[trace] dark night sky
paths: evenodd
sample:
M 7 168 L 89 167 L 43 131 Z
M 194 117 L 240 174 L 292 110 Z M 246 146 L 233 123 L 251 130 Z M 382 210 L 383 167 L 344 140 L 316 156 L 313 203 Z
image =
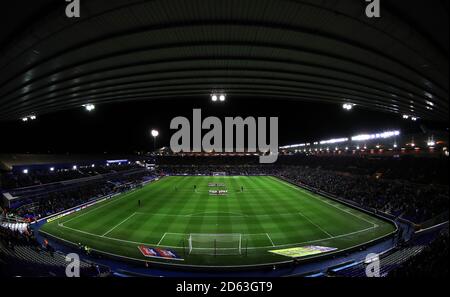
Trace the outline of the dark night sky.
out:
M 344 111 L 339 104 L 322 104 L 254 98 L 244 98 L 229 97 L 226 103 L 212 103 L 207 95 L 203 97 L 130 102 L 118 104 L 99 105 L 94 112 L 89 113 L 82 108 L 40 116 L 36 121 L 24 123 L 20 121 L 0 123 L 0 131 L 3 145 L 0 146 L 0 153 L 129 153 L 136 151 L 149 151 L 154 147 L 149 131 L 153 128 L 160 130 L 157 146 L 168 146 L 171 135 L 175 132 L 169 129 L 170 120 L 177 116 L 184 116 L 192 120 L 192 108 L 202 108 L 202 117 L 216 116 L 222 119 L 226 116 L 255 116 L 279 116 L 279 141 L 280 145 L 350 136 L 354 134 L 376 132 L 393 129 L 401 129 L 403 133 L 420 131 L 418 123 L 402 120 L 399 115 L 369 111 L 357 106 L 350 112 Z

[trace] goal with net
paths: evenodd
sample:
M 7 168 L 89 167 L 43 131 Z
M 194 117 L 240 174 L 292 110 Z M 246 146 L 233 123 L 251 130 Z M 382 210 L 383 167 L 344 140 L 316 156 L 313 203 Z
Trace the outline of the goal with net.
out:
M 197 234 L 193 233 L 189 235 L 188 242 L 189 254 L 220 255 L 237 255 L 241 254 L 242 246 L 242 238 L 241 234 Z
M 212 175 L 215 176 L 226 176 L 227 175 L 226 172 L 212 172 Z

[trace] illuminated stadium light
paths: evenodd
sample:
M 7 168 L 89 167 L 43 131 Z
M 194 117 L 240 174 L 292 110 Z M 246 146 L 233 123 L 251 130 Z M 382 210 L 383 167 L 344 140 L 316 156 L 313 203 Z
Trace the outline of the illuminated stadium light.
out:
M 29 170 L 27 169 L 25 169 L 22 171 L 24 174 L 28 174 L 29 172 Z
M 107 160 L 107 166 L 109 166 L 109 164 L 118 164 L 126 162 L 128 162 L 128 160 L 126 159 L 123 159 L 119 160 Z
M 298 144 L 283 146 L 279 148 L 281 149 L 288 149 L 301 147 L 305 147 L 307 145 L 304 143 L 302 144 Z
M 354 105 L 354 104 L 349 103 L 345 103 L 344 105 L 343 103 L 343 109 L 347 110 L 349 111 L 353 109 Z
M 36 120 L 37 118 L 37 116 L 33 114 L 34 115 L 30 115 L 22 118 L 20 119 L 24 122 L 28 122 L 30 120 Z
M 352 141 L 363 141 L 375 139 L 384 139 L 394 137 L 400 135 L 400 131 L 388 131 L 386 132 L 374 134 L 364 134 L 351 137 Z
M 222 102 L 226 101 L 226 99 L 227 95 L 224 93 L 212 93 L 211 95 L 211 99 L 213 102 L 217 102 L 218 101 Z
M 95 105 L 93 104 L 86 104 L 82 106 L 89 112 L 93 111 L 94 109 L 95 111 Z
M 320 142 L 321 146 L 323 144 L 332 144 L 346 142 L 350 139 L 347 138 L 340 138 L 336 139 L 333 139 L 321 141 Z
M 158 131 L 154 129 L 152 131 L 151 129 L 151 134 L 154 138 L 155 137 L 159 136 L 159 131 Z

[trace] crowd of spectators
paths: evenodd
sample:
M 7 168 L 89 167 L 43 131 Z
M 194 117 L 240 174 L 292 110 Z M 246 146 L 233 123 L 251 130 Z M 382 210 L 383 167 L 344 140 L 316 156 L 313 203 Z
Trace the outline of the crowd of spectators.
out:
M 314 155 L 294 154 L 296 155 L 280 155 L 275 165 L 260 165 L 258 156 L 164 156 L 159 158 L 158 163 L 161 166 L 167 168 L 173 166 L 188 168 L 192 171 L 195 167 L 202 166 L 202 170 L 210 168 L 213 170 L 220 168 L 230 171 L 235 167 L 234 172 L 243 173 L 239 171 L 254 167 L 270 169 L 294 165 L 312 168 L 320 168 L 325 170 L 349 173 L 353 175 L 360 175 L 369 176 L 378 175 L 385 179 L 396 180 L 394 179 L 405 180 L 413 183 L 432 184 L 444 184 L 448 185 L 449 176 L 448 171 L 449 162 L 448 158 L 403 156 L 398 158 L 392 157 L 344 156 Z
M 351 200 L 362 206 L 371 208 L 410 220 L 416 223 L 421 223 L 438 215 L 449 209 L 449 185 L 418 184 L 403 180 L 396 179 L 394 180 L 372 177 L 374 176 L 355 175 L 316 168 L 312 168 L 301 166 L 292 166 L 281 170 L 277 170 L 276 174 L 294 182 L 307 185 L 311 187 L 347 200 Z
M 14 247 L 19 244 L 22 245 L 26 245 L 34 247 L 36 251 L 41 251 L 42 247 L 33 235 L 32 231 L 28 228 L 22 232 L 18 230 L 14 230 L 0 226 L 0 240 L 2 245 L 14 251 Z M 48 251 L 53 253 L 54 249 L 49 245 L 48 247 Z
M 41 244 L 35 237 L 29 228 L 23 232 L 21 232 L 0 226 L 0 275 L 10 276 L 14 275 L 31 277 L 48 276 L 65 276 L 65 270 L 66 266 L 65 255 L 56 252 L 55 248 L 45 238 Z M 100 266 L 94 263 L 81 262 L 80 271 L 81 276 L 107 276 L 111 273 L 109 267 L 104 266 Z
M 9 172 L 2 173 L 0 176 L 0 188 L 4 190 L 35 186 L 82 178 L 103 174 L 107 174 L 140 168 L 140 165 L 124 163 L 125 164 L 111 164 L 95 166 L 89 165 L 76 167 L 76 169 L 72 168 L 65 168 L 63 169 L 53 168 L 53 172 L 49 169 L 38 169 L 28 170 L 25 174 L 23 171 Z
M 116 174 L 94 179 L 76 181 L 68 184 L 46 185 L 37 186 L 31 190 L 27 189 L 25 191 L 17 190 L 13 193 L 21 198 L 8 207 L 8 211 L 28 220 L 31 221 L 50 215 L 93 200 L 97 198 L 115 194 L 127 190 L 144 181 L 151 173 L 141 167 L 138 171 L 134 167 L 127 170 L 120 170 Z

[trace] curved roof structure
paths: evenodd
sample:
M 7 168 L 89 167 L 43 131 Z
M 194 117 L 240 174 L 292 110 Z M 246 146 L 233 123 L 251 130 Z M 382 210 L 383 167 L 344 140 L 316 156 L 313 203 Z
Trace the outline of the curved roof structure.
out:
M 36 9 L 30 18 L 33 22 L 2 36 L 0 62 L 0 120 L 11 120 L 34 114 L 38 115 L 81 106 L 87 103 L 98 104 L 123 101 L 186 96 L 208 96 L 213 90 L 224 91 L 229 95 L 270 97 L 338 103 L 350 102 L 367 108 L 441 121 L 447 121 L 449 97 L 448 39 L 442 43 L 442 38 L 414 14 L 414 8 L 401 7 L 400 1 L 382 1 L 382 17 L 369 19 L 365 14 L 366 1 L 360 0 L 319 1 L 315 0 L 120 0 L 81 0 L 81 18 L 66 18 L 64 11 L 66 3 L 59 1 L 43 12 Z M 448 7 L 445 1 L 420 1 L 429 4 L 421 12 L 433 14 L 436 20 L 444 14 L 448 20 Z M 448 28 L 441 28 L 448 34 Z

